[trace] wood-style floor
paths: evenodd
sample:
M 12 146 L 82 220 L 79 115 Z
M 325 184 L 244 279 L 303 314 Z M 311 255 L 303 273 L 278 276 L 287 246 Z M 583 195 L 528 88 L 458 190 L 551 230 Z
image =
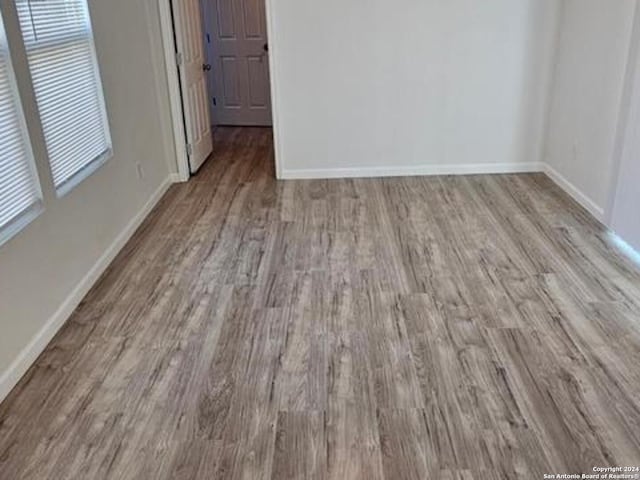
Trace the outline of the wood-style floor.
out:
M 215 156 L 190 183 L 173 186 L 28 374 L 0 407 L 0 479 L 39 479 L 277 479 L 466 479 L 542 479 L 545 473 L 590 473 L 595 466 L 640 465 L 640 272 L 615 249 L 603 228 L 542 174 L 275 182 L 269 129 L 225 129 L 217 132 Z

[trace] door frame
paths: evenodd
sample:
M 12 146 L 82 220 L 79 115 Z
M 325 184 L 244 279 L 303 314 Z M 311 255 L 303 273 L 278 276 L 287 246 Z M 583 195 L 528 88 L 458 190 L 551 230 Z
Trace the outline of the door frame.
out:
M 640 102 L 638 101 L 640 88 L 640 2 L 636 1 L 633 19 L 631 36 L 624 79 L 622 95 L 620 99 L 612 164 L 608 187 L 605 209 L 604 222 L 607 227 L 611 227 L 612 223 L 623 157 L 629 133 L 628 129 L 632 127 L 631 122 L 640 112 Z
M 164 52 L 166 76 L 171 110 L 171 122 L 176 155 L 176 159 L 179 182 L 187 182 L 190 177 L 189 163 L 186 148 L 186 135 L 184 123 L 183 108 L 179 82 L 174 33 L 170 4 L 170 0 L 158 0 L 162 41 L 162 47 Z M 270 47 L 268 52 L 269 62 L 270 90 L 272 114 L 272 125 L 276 178 L 281 179 L 280 154 L 281 150 L 280 139 L 280 129 L 277 98 L 279 85 L 277 79 L 277 48 L 275 21 L 273 10 L 273 0 L 265 0 L 265 8 L 267 27 L 267 35 Z

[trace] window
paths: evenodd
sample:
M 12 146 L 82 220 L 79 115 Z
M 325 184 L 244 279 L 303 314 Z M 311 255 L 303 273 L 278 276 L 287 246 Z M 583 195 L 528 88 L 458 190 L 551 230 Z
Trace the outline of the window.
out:
M 41 196 L 28 135 L 18 93 L 2 19 L 0 17 L 0 243 L 4 242 L 35 216 L 41 210 Z
M 16 0 L 19 18 L 46 142 L 54 184 L 59 195 L 64 194 L 103 163 L 111 155 L 111 143 L 99 72 L 96 57 L 90 20 L 86 0 Z

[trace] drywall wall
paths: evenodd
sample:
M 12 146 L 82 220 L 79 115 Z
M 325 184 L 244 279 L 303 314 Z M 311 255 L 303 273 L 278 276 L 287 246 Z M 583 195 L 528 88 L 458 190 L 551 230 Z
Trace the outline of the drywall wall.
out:
M 545 160 L 549 167 L 548 172 L 553 178 L 596 216 L 602 220 L 607 204 L 612 172 L 617 129 L 619 124 L 621 104 L 626 73 L 636 0 L 562 0 L 555 72 L 550 96 L 551 102 L 545 151 Z
M 274 106 L 280 176 L 284 178 L 538 169 L 541 157 L 548 91 L 557 26 L 558 0 L 402 0 L 396 3 L 385 0 L 324 0 L 281 0 L 270 3 L 270 42 L 272 46 L 272 73 L 276 90 Z
M 30 363 L 82 297 L 84 293 L 167 187 L 171 171 L 175 170 L 167 90 L 162 80 L 164 70 L 156 0 L 93 0 L 89 2 L 113 141 L 114 155 L 106 164 L 63 198 L 56 198 L 47 169 L 45 148 L 30 83 L 26 61 L 15 16 L 14 2 L 2 0 L 1 5 L 39 168 L 45 197 L 45 212 L 23 231 L 0 248 L 0 398 Z M 137 178 L 136 162 L 141 165 L 145 176 Z

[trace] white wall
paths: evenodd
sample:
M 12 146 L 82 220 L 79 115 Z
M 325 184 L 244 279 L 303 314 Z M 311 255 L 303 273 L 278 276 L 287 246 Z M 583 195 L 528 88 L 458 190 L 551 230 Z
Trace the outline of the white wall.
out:
M 636 0 L 563 0 L 557 54 L 557 61 L 551 95 L 551 101 L 546 148 L 546 161 L 551 168 L 550 174 L 596 216 L 602 219 L 607 205 L 614 162 L 614 153 L 630 44 Z
M 541 157 L 548 88 L 556 33 L 558 0 L 402 0 L 394 3 L 387 0 L 280 0 L 271 2 L 272 71 L 277 87 L 274 107 L 278 130 L 280 175 L 287 177 L 482 171 L 538 168 Z
M 104 166 L 63 198 L 56 199 L 47 169 L 44 143 L 37 116 L 35 102 L 29 88 L 29 77 L 12 1 L 2 0 L 1 4 L 19 82 L 45 194 L 45 212 L 18 235 L 0 248 L 0 399 L 33 359 L 32 355 L 66 318 L 104 263 L 96 265 L 103 255 L 112 255 L 130 232 L 126 228 L 136 223 L 164 190 L 175 163 L 165 82 L 156 0 L 89 0 L 115 153 Z M 137 179 L 135 162 L 141 162 L 145 177 Z

